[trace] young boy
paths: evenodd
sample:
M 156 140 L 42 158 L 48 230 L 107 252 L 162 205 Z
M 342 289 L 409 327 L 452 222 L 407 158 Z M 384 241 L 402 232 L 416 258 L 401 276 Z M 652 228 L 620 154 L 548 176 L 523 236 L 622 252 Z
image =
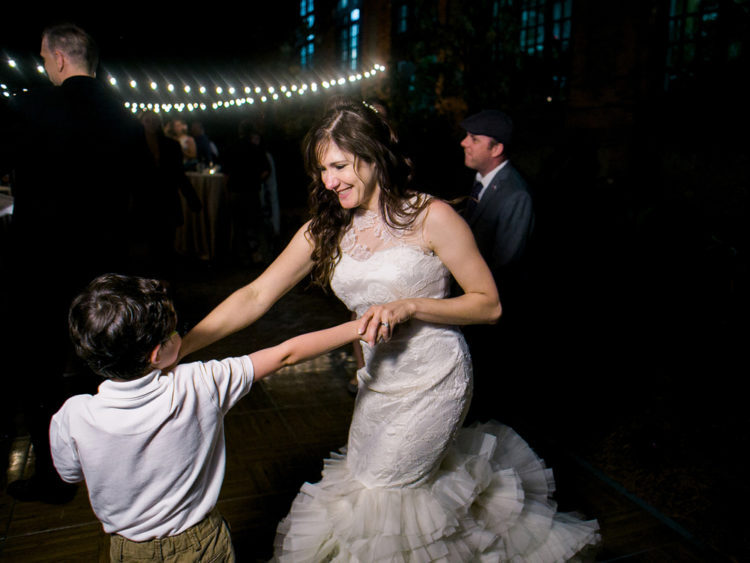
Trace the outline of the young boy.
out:
M 181 561 L 234 561 L 230 534 L 216 507 L 225 469 L 224 415 L 249 391 L 252 383 L 287 365 L 296 364 L 359 339 L 355 320 L 332 328 L 295 337 L 279 345 L 241 357 L 180 365 L 166 372 L 177 360 L 181 339 L 175 330 L 177 315 L 165 289 L 158 281 L 110 274 L 95 279 L 72 303 L 69 316 L 70 332 L 77 352 L 96 372 L 106 378 L 95 395 L 80 395 L 70 398 L 51 420 L 50 435 L 52 455 L 57 471 L 66 482 L 86 481 L 92 508 L 111 538 L 110 556 L 114 562 L 172 556 Z

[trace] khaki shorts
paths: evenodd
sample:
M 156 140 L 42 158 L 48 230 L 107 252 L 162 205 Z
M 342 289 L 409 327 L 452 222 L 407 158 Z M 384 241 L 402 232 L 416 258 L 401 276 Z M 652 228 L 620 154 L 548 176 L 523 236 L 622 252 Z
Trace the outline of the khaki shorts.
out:
M 110 556 L 111 562 L 153 562 L 176 563 L 201 562 L 233 563 L 235 559 L 229 529 L 218 510 L 214 508 L 203 520 L 177 535 L 140 542 L 132 541 L 116 534 L 111 535 Z

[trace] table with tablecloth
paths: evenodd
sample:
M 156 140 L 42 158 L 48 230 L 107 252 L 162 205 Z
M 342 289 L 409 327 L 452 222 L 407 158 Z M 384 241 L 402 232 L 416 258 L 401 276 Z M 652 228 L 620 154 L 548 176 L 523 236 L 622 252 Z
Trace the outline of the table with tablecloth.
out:
M 229 252 L 231 231 L 226 176 L 221 173 L 197 172 L 186 172 L 187 176 L 195 190 L 202 204 L 202 210 L 198 213 L 191 211 L 184 196 L 180 196 L 184 220 L 184 224 L 177 229 L 175 241 L 175 249 L 180 255 L 212 262 L 226 257 Z

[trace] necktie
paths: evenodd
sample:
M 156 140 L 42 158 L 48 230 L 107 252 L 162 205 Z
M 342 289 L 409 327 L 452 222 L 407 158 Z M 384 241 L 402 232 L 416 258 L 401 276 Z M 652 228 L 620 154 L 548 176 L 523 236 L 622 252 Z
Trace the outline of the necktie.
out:
M 482 183 L 478 181 L 475 181 L 469 198 L 466 205 L 464 212 L 464 216 L 467 218 L 471 217 L 477 205 L 478 201 L 479 195 L 483 187 Z

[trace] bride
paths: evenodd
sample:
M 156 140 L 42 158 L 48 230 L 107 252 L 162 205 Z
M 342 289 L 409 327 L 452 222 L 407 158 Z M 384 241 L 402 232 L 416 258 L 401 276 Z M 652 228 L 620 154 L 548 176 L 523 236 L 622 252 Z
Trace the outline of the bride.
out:
M 493 279 L 465 222 L 445 201 L 407 190 L 412 170 L 388 124 L 368 106 L 339 100 L 307 135 L 304 144 L 305 166 L 313 180 L 311 195 L 312 219 L 299 230 L 282 254 L 255 281 L 231 294 L 184 338 L 181 357 L 253 323 L 290 289 L 311 272 L 316 283 L 329 286 L 359 318 L 366 366 L 358 371 L 358 391 L 347 447 L 326 462 L 321 482 L 303 485 L 287 516 L 278 526 L 275 548 L 276 561 L 439 561 L 566 560 L 598 540 L 597 521 L 585 521 L 554 511 L 552 473 L 514 431 L 496 422 L 461 429 L 471 397 L 472 365 L 459 325 L 497 322 L 501 309 Z M 448 298 L 451 274 L 464 293 Z

